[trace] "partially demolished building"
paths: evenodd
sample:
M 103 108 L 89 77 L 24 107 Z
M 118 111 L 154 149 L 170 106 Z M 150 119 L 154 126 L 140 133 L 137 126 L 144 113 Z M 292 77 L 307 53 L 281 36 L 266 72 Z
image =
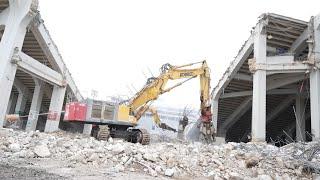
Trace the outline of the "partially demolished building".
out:
M 320 139 L 320 72 L 319 68 L 320 54 L 320 15 L 311 18 L 309 22 L 296 19 L 275 14 L 263 14 L 259 19 L 249 38 L 245 43 L 222 77 L 217 85 L 212 91 L 213 113 L 213 120 L 217 127 L 218 136 L 225 137 L 227 141 L 247 141 L 251 140 L 258 141 L 295 140 L 300 141 Z

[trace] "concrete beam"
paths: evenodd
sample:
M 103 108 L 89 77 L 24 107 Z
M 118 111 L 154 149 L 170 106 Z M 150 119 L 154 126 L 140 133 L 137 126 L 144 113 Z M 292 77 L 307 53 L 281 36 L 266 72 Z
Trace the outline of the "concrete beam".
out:
M 275 89 L 280 87 L 294 83 L 306 79 L 305 75 L 303 74 L 295 74 L 291 75 L 285 75 L 279 76 L 274 79 L 272 79 L 268 80 L 267 85 L 267 90 Z
M 267 65 L 266 70 L 267 70 L 269 74 L 280 73 L 305 73 L 312 68 L 307 64 L 304 64 L 300 62 L 296 62 L 292 64 L 279 64 Z
M 258 70 L 263 70 L 268 71 L 268 74 L 281 73 L 301 73 L 306 72 L 313 68 L 313 67 L 306 63 L 298 61 L 294 61 L 293 58 L 295 57 L 291 56 L 274 56 L 272 57 L 268 57 L 267 59 L 267 63 L 257 63 L 255 59 L 250 59 L 248 63 L 249 64 L 249 68 L 251 72 L 254 72 Z
M 34 24 L 31 28 L 31 29 L 40 45 L 43 51 L 48 59 L 50 63 L 54 68 L 54 70 L 55 70 L 61 73 L 65 76 L 66 80 L 66 82 L 74 94 L 76 98 L 79 102 L 83 100 L 83 98 L 71 75 L 64 62 L 60 53 L 59 52 L 57 47 L 51 37 L 42 20 L 38 18 L 38 22 Z
M 34 91 L 31 105 L 29 113 L 28 120 L 26 126 L 26 130 L 29 131 L 35 131 L 38 119 L 38 115 L 40 112 L 42 100 L 43 99 L 44 89 L 45 84 L 39 80 L 34 78 L 35 83 L 35 87 Z
M 219 81 L 217 85 L 213 90 L 211 94 L 212 95 L 212 99 L 217 99 L 220 95 L 222 92 L 225 87 L 226 89 L 226 87 L 236 74 L 237 72 L 245 61 L 247 60 L 253 49 L 253 34 L 251 34 L 251 35 L 239 52 L 235 59 L 232 62 L 222 77 Z
M 296 89 L 274 89 L 270 90 L 267 90 L 267 94 L 270 95 L 274 95 L 291 94 L 297 94 L 298 92 L 298 90 Z M 246 96 L 250 96 L 252 95 L 252 91 L 239 91 L 237 92 L 226 93 L 224 94 L 220 97 L 221 99 L 230 98 L 241 97 Z
M 51 99 L 49 110 L 49 114 L 47 120 L 45 128 L 45 132 L 53 132 L 58 130 L 58 128 L 60 120 L 61 113 L 64 101 L 66 89 L 66 87 L 64 87 L 54 86 Z
M 5 28 L 0 44 L 0 93 L 2 97 L 0 104 L 0 127 L 3 127 L 3 123 L 5 116 L 14 79 L 16 73 L 17 67 L 16 65 L 11 63 L 12 56 L 15 52 L 19 52 L 22 48 L 23 43 L 26 32 L 26 28 L 37 13 L 38 1 L 36 0 L 23 0 L 25 1 L 17 0 L 9 0 L 9 13 L 0 14 L 5 21 Z
M 268 56 L 267 59 L 267 64 L 270 65 L 288 64 L 294 63 L 294 56 L 287 56 L 289 55 L 285 56 L 284 55 L 282 56 Z
M 43 80 L 49 83 L 54 85 L 63 86 L 65 85 L 65 81 L 62 75 L 61 74 L 42 64 L 38 61 L 34 59 L 26 54 L 22 52 L 19 52 L 19 56 L 20 58 L 18 60 L 14 60 L 13 63 L 18 65 L 18 68 L 26 72 L 31 74 L 35 77 L 39 79 Z
M 239 80 L 248 81 L 252 82 L 252 76 L 250 75 L 239 73 L 235 75 L 233 79 Z
M 289 52 L 296 54 L 300 54 L 303 50 L 307 48 L 307 45 L 306 40 L 307 40 L 309 36 L 309 33 L 308 26 L 303 32 L 293 43 L 290 49 L 289 48 Z

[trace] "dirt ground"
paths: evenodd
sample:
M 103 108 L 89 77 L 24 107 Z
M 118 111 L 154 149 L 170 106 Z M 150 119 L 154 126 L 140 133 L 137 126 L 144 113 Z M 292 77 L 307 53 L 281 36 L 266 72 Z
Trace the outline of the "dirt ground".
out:
M 114 180 L 129 180 L 133 179 L 146 180 L 167 180 L 170 178 L 163 177 L 153 177 L 142 172 L 111 172 L 103 168 L 104 167 L 99 168 L 87 166 L 65 167 L 64 162 L 47 159 L 38 159 L 36 158 L 31 160 L 25 161 L 6 162 L 0 161 L 0 179 L 3 180 L 103 180 L 107 179 Z
M 52 180 L 65 179 L 64 177 L 49 173 L 46 172 L 42 170 L 38 170 L 30 168 L 16 167 L 6 164 L 1 164 L 0 167 L 0 179 L 7 180 L 38 180 L 43 179 Z

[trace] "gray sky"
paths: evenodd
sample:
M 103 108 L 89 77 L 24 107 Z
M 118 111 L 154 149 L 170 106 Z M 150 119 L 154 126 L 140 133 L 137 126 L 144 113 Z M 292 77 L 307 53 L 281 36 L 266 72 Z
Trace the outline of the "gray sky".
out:
M 143 73 L 150 77 L 149 68 L 154 75 L 158 75 L 161 65 L 168 62 L 174 65 L 179 65 L 206 59 L 211 69 L 212 83 L 213 88 L 250 34 L 250 30 L 256 25 L 258 16 L 266 12 L 275 13 L 308 21 L 310 17 L 319 13 L 320 0 L 308 0 L 304 4 L 299 0 L 226 0 L 222 1 L 204 0 L 102 0 L 56 0 L 52 1 L 40 0 L 40 9 L 42 17 L 53 39 L 57 45 L 67 65 L 84 96 L 89 96 L 92 89 L 97 90 L 100 99 L 104 99 L 108 96 L 117 95 L 123 95 L 132 96 L 127 86 L 133 90 L 132 85 L 138 90 L 143 86 L 146 80 Z M 188 105 L 199 107 L 199 81 L 195 79 L 159 98 L 158 104 L 176 107 Z

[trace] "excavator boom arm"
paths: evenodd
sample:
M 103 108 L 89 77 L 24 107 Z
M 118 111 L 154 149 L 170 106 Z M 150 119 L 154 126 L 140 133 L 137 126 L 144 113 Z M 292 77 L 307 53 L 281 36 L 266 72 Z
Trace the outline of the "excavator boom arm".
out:
M 210 87 L 210 71 L 205 60 L 201 62 L 193 63 L 185 65 L 179 66 L 173 66 L 169 64 L 165 64 L 165 65 L 161 67 L 161 74 L 156 79 L 155 77 L 149 78 L 147 84 L 132 98 L 130 100 L 128 104 L 131 114 L 136 118 L 137 122 L 141 117 L 150 107 L 150 103 L 158 98 L 162 94 L 168 92 L 173 89 L 181 85 L 191 79 L 199 76 L 200 80 L 200 90 L 201 110 L 210 106 L 210 97 L 209 93 Z M 179 83 L 169 88 L 166 88 L 167 82 L 170 80 L 176 80 L 178 79 L 188 79 L 184 81 Z M 194 65 L 201 63 L 201 67 L 197 68 L 186 68 Z M 159 118 L 155 115 L 153 115 L 155 122 L 161 122 Z

